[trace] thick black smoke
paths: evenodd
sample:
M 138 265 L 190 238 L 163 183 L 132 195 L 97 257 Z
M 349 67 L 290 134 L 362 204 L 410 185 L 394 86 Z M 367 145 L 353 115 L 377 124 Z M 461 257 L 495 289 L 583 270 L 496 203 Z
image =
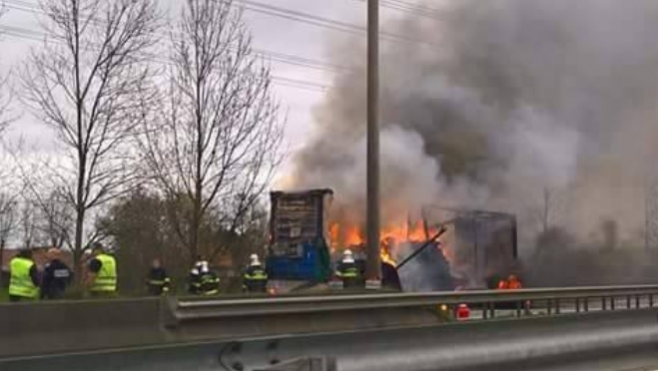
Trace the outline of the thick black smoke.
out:
M 605 238 L 601 231 L 601 223 L 611 219 L 618 227 L 619 244 L 643 245 L 645 182 L 658 168 L 653 164 L 658 154 L 658 117 L 656 111 L 658 96 L 658 0 L 451 0 L 437 10 L 435 17 L 412 15 L 383 26 L 388 30 L 420 42 L 384 42 L 382 54 L 382 164 L 385 219 L 395 218 L 401 210 L 425 204 L 486 208 L 514 212 L 519 216 L 523 247 L 533 245 L 544 224 L 564 228 L 580 243 L 592 244 Z M 365 45 L 362 40 L 344 43 L 332 51 L 336 63 L 352 66 L 353 72 L 341 74 L 316 114 L 317 135 L 297 157 L 294 178 L 298 187 L 318 186 L 335 188 L 338 200 L 350 205 L 363 205 L 365 186 Z

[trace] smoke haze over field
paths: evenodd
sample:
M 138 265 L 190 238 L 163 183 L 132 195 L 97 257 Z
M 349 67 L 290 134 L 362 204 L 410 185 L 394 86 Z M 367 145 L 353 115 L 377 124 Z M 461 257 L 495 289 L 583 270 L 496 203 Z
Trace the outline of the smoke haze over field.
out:
M 382 43 L 382 194 L 385 220 L 405 206 L 412 207 L 430 202 L 453 206 L 486 208 L 517 213 L 526 241 L 532 241 L 540 229 L 545 189 L 551 193 L 551 225 L 564 227 L 581 241 L 601 240 L 601 222 L 612 219 L 618 224 L 620 240 L 635 245 L 643 243 L 645 169 L 652 169 L 658 150 L 658 125 L 655 108 L 658 95 L 658 2 L 654 0 L 448 0 L 432 18 L 415 15 L 382 26 L 389 31 L 423 42 Z M 363 40 L 340 45 L 331 51 L 335 63 L 352 66 L 355 70 L 338 76 L 325 102 L 316 112 L 316 136 L 296 158 L 295 187 L 334 187 L 337 200 L 350 205 L 359 205 L 358 216 L 363 215 L 365 184 L 365 47 Z

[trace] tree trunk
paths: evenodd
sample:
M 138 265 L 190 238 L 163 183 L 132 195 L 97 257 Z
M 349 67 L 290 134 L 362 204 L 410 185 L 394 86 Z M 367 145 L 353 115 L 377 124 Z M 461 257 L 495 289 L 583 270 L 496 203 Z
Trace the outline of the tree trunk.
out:
M 6 242 L 5 239 L 1 239 L 0 242 L 0 287 L 2 287 L 4 282 L 3 283 L 3 278 L 2 269 L 4 262 L 4 254 Z
M 191 229 L 190 244 L 191 244 L 190 249 L 192 262 L 196 261 L 197 257 L 200 255 L 200 251 L 199 247 L 201 218 L 200 217 L 200 202 L 197 197 L 197 199 L 193 200 L 193 212 Z
M 75 274 L 76 279 L 75 280 L 77 288 L 82 288 L 84 283 L 83 276 L 82 256 L 84 251 L 83 246 L 83 241 L 82 241 L 84 230 L 84 218 L 85 212 L 83 208 L 79 208 L 76 212 L 75 242 L 73 252 L 74 262 L 73 262 Z

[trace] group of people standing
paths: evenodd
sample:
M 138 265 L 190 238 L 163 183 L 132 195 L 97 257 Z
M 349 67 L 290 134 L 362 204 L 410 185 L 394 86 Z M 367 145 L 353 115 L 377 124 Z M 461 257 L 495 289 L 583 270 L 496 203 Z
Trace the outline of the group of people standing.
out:
M 51 248 L 46 253 L 47 262 L 41 272 L 34 261 L 31 250 L 22 250 L 10 261 L 9 300 L 14 301 L 50 300 L 63 298 L 67 288 L 73 281 L 74 273 L 67 264 L 62 261 L 59 249 Z M 98 243 L 92 247 L 92 255 L 86 264 L 85 276 L 83 281 L 84 287 L 91 297 L 114 296 L 117 291 L 117 263 L 114 257 L 106 252 L 102 245 Z M 189 272 L 188 293 L 194 295 L 217 295 L 220 290 L 220 278 L 209 266 L 207 261 L 199 257 Z M 243 290 L 247 292 L 262 293 L 266 292 L 268 276 L 257 255 L 253 253 L 250 257 L 250 262 L 243 274 Z M 171 291 L 172 282 L 160 259 L 154 259 L 147 274 L 146 285 L 148 294 L 155 296 L 167 295 Z
M 73 281 L 74 274 L 70 268 L 60 257 L 61 251 L 56 248 L 49 248 L 46 253 L 47 262 L 41 272 L 33 259 L 32 250 L 26 249 L 19 252 L 10 263 L 9 300 L 14 302 L 21 301 L 31 301 L 39 299 L 46 300 L 62 299 L 67 288 Z M 117 288 L 116 261 L 111 255 L 106 254 L 101 244 L 95 244 L 92 249 L 92 256 L 87 265 L 87 270 L 84 283 L 87 290 L 93 296 L 106 296 L 114 294 Z
M 192 295 L 217 295 L 220 291 L 220 279 L 216 272 L 210 269 L 208 261 L 199 256 L 189 273 L 188 280 L 188 287 L 187 292 Z M 260 261 L 259 256 L 253 253 L 250 257 L 250 262 L 243 274 L 243 292 L 262 293 L 266 292 L 268 276 Z M 152 264 L 147 276 L 146 282 L 149 294 L 154 296 L 167 295 L 171 289 L 171 280 L 159 259 L 155 259 Z

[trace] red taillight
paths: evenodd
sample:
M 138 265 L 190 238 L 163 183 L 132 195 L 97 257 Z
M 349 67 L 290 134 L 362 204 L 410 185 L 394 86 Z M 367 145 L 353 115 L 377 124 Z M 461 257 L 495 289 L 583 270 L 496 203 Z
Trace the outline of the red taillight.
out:
M 470 308 L 465 304 L 460 304 L 457 309 L 457 311 L 456 315 L 457 319 L 462 320 L 468 319 L 470 316 Z

